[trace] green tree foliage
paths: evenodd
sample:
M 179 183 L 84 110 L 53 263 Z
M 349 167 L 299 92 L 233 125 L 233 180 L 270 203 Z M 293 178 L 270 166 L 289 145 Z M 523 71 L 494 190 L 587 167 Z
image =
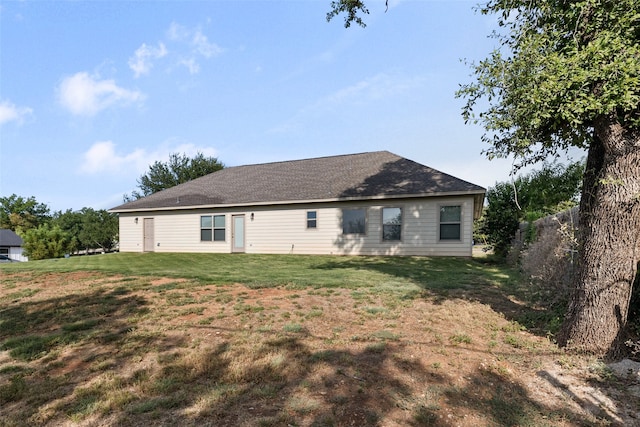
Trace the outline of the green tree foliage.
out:
M 70 252 L 74 252 L 80 249 L 80 244 L 79 237 L 82 229 L 83 217 L 81 212 L 69 209 L 63 212 L 59 211 L 54 213 L 52 217 L 51 224 L 53 226 L 57 226 L 65 232 L 71 237 L 70 246 L 69 248 Z
M 81 246 L 87 249 L 99 247 L 105 252 L 111 251 L 117 242 L 119 229 L 118 218 L 115 214 L 111 214 L 105 210 L 95 210 L 91 208 L 85 208 L 81 210 L 82 217 L 81 230 L 78 236 L 79 241 Z
M 86 207 L 78 211 L 68 210 L 64 212 L 58 212 L 54 213 L 51 224 L 58 227 L 70 236 L 69 249 L 70 252 L 75 252 L 81 249 L 88 250 L 100 248 L 105 252 L 112 251 L 118 240 L 118 235 L 119 231 L 117 215 L 110 213 L 105 210 L 96 210 Z
M 499 14 L 499 25 L 508 31 L 498 37 L 501 47 L 493 52 L 490 57 L 473 66 L 476 79 L 474 83 L 462 86 L 459 95 L 467 99 L 464 114 L 465 119 L 481 123 L 487 131 L 483 139 L 491 146 L 486 152 L 490 158 L 517 155 L 526 163 L 544 160 L 572 146 L 586 148 L 592 144 L 595 121 L 606 118 L 615 119 L 623 127 L 637 128 L 640 123 L 638 114 L 640 77 L 638 0 L 606 1 L 597 0 L 575 1 L 533 1 L 493 0 L 480 9 L 483 14 Z M 489 100 L 490 106 L 478 115 L 473 109 L 481 99 Z
M 523 202 L 522 208 L 525 212 L 524 218 L 534 220 L 560 211 L 578 204 L 579 198 L 581 193 L 582 179 L 584 171 L 584 161 L 572 163 L 566 166 L 558 163 L 544 163 L 541 169 L 518 178 L 515 186 L 518 190 L 518 198 Z
M 566 165 L 545 163 L 541 169 L 516 178 L 513 182 L 502 182 L 498 183 L 487 191 L 488 206 L 484 214 L 481 231 L 486 237 L 489 244 L 498 256 L 505 257 L 510 249 L 511 243 L 521 222 L 526 221 L 530 222 L 547 215 L 555 213 L 577 204 L 580 192 L 584 167 L 584 162 L 577 162 Z
M 359 0 L 337 0 L 331 2 L 331 10 L 327 14 L 327 21 L 331 21 L 335 17 L 344 13 L 345 17 L 344 24 L 345 28 L 349 28 L 353 22 L 364 28 L 366 25 L 363 20 L 359 15 L 360 13 L 365 14 L 370 14 L 363 1 Z
M 23 243 L 24 253 L 28 256 L 30 260 L 37 260 L 62 257 L 65 254 L 70 252 L 72 245 L 72 236 L 57 226 L 51 226 L 47 223 L 34 228 L 30 228 L 23 236 Z
M 9 229 L 18 232 L 24 232 L 32 228 L 38 227 L 48 221 L 50 217 L 49 208 L 46 204 L 38 203 L 35 197 L 26 198 L 12 194 L 11 196 L 5 197 L 0 197 L 0 228 L 5 229 Z
M 511 183 L 507 182 L 501 182 L 488 189 L 486 197 L 487 197 L 488 205 L 485 211 L 480 231 L 486 236 L 487 242 L 497 256 L 503 258 L 507 255 L 519 224 L 520 213 L 515 200 L 515 193 Z
M 103 210 L 95 210 L 91 208 L 84 208 L 79 211 L 68 210 L 55 212 L 51 215 L 48 206 L 42 203 L 38 203 L 34 197 L 25 198 L 14 194 L 8 197 L 0 197 L 0 228 L 13 230 L 20 234 L 24 241 L 25 254 L 33 260 L 61 256 L 67 253 L 72 253 L 80 249 L 94 249 L 99 248 L 106 252 L 113 250 L 118 240 L 118 216 Z
M 213 157 L 205 157 L 202 153 L 198 153 L 191 159 L 185 154 L 172 153 L 168 162 L 161 162 L 157 161 L 149 167 L 149 171 L 138 179 L 138 187 L 141 191 L 134 191 L 130 196 L 125 194 L 124 199 L 125 202 L 142 198 L 154 193 L 189 181 L 206 175 L 224 168 L 224 164 L 218 161 L 218 159 Z
M 558 338 L 560 345 L 598 354 L 619 355 L 625 335 L 630 297 L 640 255 L 640 5 L 638 0 L 584 0 L 578 1 L 550 0 L 492 0 L 481 7 L 481 13 L 498 15 L 501 29 L 496 35 L 500 45 L 489 57 L 473 66 L 475 81 L 461 87 L 458 95 L 466 99 L 463 115 L 465 120 L 481 124 L 487 130 L 483 138 L 490 147 L 485 151 L 489 158 L 515 156 L 525 165 L 555 156 L 572 147 L 588 148 L 588 154 L 580 203 L 579 242 L 579 265 L 565 322 Z

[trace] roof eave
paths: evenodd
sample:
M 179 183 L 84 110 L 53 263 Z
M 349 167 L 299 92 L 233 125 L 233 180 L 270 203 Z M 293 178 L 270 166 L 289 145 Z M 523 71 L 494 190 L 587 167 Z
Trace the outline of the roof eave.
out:
M 372 200 L 407 199 L 441 197 L 466 196 L 474 196 L 475 202 L 474 219 L 478 218 L 481 212 L 486 190 L 484 189 L 479 189 L 475 190 L 457 191 L 446 192 L 413 194 L 384 195 L 368 196 L 362 197 L 358 196 L 334 198 L 301 200 L 277 201 L 252 202 L 242 203 L 190 205 L 182 206 L 178 205 L 150 208 L 133 208 L 129 209 L 119 208 L 109 209 L 108 212 L 115 213 L 150 212 L 166 211 L 185 210 L 208 209 L 230 208 L 256 206 L 265 206 L 311 204 Z

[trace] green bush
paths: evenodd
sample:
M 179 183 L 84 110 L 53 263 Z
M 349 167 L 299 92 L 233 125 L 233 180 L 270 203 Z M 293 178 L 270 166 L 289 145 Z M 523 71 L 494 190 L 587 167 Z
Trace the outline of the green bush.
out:
M 45 224 L 35 228 L 31 229 L 26 232 L 23 237 L 23 241 L 24 254 L 28 256 L 31 260 L 36 260 L 52 258 L 58 258 L 71 251 L 73 243 L 73 239 L 71 235 L 57 226 L 51 226 Z
M 536 238 L 536 231 L 532 224 L 535 220 L 567 209 L 576 205 L 581 188 L 582 177 L 584 169 L 584 162 L 576 162 L 566 166 L 558 164 L 544 164 L 541 170 L 516 178 L 513 182 L 500 182 L 488 189 L 487 194 L 488 205 L 485 212 L 479 232 L 486 236 L 487 242 L 493 249 L 497 256 L 504 258 L 509 252 L 512 242 L 521 222 L 530 222 L 525 232 L 524 243 L 532 243 Z

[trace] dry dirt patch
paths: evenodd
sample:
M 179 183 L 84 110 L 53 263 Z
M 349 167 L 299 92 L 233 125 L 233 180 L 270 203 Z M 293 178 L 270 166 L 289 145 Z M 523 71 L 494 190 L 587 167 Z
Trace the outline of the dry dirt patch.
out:
M 532 335 L 500 314 L 496 307 L 468 299 L 432 299 L 426 296 L 403 300 L 391 294 L 376 294 L 366 290 L 328 289 L 248 288 L 242 285 L 220 286 L 166 278 L 136 278 L 88 273 L 6 276 L 0 286 L 0 405 L 0 425 L 75 425 L 356 426 L 470 426 L 523 425 L 575 426 L 634 425 L 640 404 L 624 391 L 636 384 L 631 380 L 617 380 L 603 363 L 562 353 L 546 338 Z

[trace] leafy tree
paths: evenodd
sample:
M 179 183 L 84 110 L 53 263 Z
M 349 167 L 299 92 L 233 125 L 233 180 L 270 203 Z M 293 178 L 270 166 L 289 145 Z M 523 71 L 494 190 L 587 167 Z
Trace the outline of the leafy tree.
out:
M 167 163 L 157 161 L 149 167 L 149 171 L 138 179 L 138 187 L 141 191 L 135 191 L 130 195 L 125 195 L 124 200 L 125 202 L 142 198 L 154 193 L 177 185 L 214 172 L 224 168 L 223 163 L 219 162 L 217 158 L 211 157 L 205 157 L 202 153 L 198 153 L 191 159 L 185 154 L 172 153 Z
M 500 29 L 494 34 L 501 45 L 484 60 L 472 66 L 476 81 L 460 87 L 458 95 L 466 99 L 463 116 L 468 121 L 482 124 L 486 131 L 483 139 L 490 147 L 485 152 L 489 158 L 515 156 L 528 164 L 555 156 L 571 147 L 588 148 L 580 205 L 579 238 L 579 265 L 567 314 L 558 338 L 560 345 L 596 354 L 619 355 L 624 341 L 631 295 L 640 255 L 640 21 L 638 0 L 491 0 L 479 8 L 482 14 L 497 14 Z M 367 11 L 360 1 L 340 0 L 332 3 L 332 10 L 347 14 L 347 22 L 357 22 L 358 13 Z
M 503 33 L 498 36 L 501 46 L 486 59 L 474 65 L 475 82 L 461 87 L 459 94 L 467 100 L 463 113 L 466 120 L 481 123 L 487 131 L 483 139 L 491 146 L 485 153 L 490 157 L 518 156 L 524 164 L 543 160 L 571 147 L 588 148 L 588 154 L 580 203 L 579 242 L 579 265 L 567 314 L 558 340 L 561 345 L 597 354 L 618 355 L 622 347 L 628 316 L 629 302 L 640 255 L 640 25 L 638 0 L 583 0 L 579 1 L 491 0 L 480 9 L 483 14 L 498 14 Z M 489 106 L 478 114 L 474 111 L 485 99 Z
M 62 257 L 65 254 L 70 252 L 72 237 L 58 226 L 51 226 L 48 224 L 43 224 L 36 228 L 29 229 L 23 236 L 23 243 L 24 253 L 32 260 L 37 260 Z
M 78 236 L 81 246 L 87 249 L 99 247 L 105 252 L 109 252 L 114 248 L 118 238 L 119 227 L 118 218 L 115 214 L 110 213 L 105 210 L 95 210 L 91 208 L 83 208 L 81 211 L 82 219 L 81 230 Z
M 490 188 L 487 193 L 488 206 L 485 211 L 481 230 L 487 237 L 488 242 L 498 256 L 505 257 L 510 249 L 512 240 L 521 222 L 526 221 L 530 222 L 542 217 L 576 205 L 579 197 L 584 167 L 583 162 L 576 162 L 568 165 L 545 163 L 541 169 L 516 178 L 513 182 L 501 182 Z
M 497 256 L 502 258 L 506 257 L 520 222 L 520 214 L 515 201 L 515 193 L 511 183 L 507 182 L 501 182 L 488 189 L 486 197 L 488 202 L 483 221 L 481 232 L 486 235 L 487 242 Z
M 51 225 L 60 227 L 65 232 L 71 236 L 70 249 L 69 247 L 70 252 L 76 252 L 80 247 L 79 235 L 82 229 L 83 216 L 81 212 L 69 209 L 63 212 L 59 211 L 54 213 L 51 221 Z
M 35 228 L 49 220 L 49 208 L 46 204 L 38 203 L 34 197 L 26 198 L 13 194 L 8 197 L 0 197 L 0 228 L 5 229 L 9 229 L 15 231 L 26 231 L 32 228 Z
M 69 251 L 74 252 L 80 249 L 90 249 L 101 248 L 104 252 L 108 252 L 112 250 L 117 242 L 119 229 L 117 215 L 109 213 L 105 210 L 96 210 L 86 207 L 78 211 L 68 210 L 64 212 L 56 212 L 53 216 L 51 224 L 60 228 L 69 235 L 70 239 L 69 246 Z
M 569 207 L 576 206 L 579 200 L 584 170 L 584 161 L 571 163 L 567 166 L 557 163 L 550 164 L 545 162 L 540 170 L 534 171 L 527 175 L 518 178 L 515 185 L 518 190 L 518 199 L 522 201 L 524 205 L 520 205 L 525 212 L 525 216 L 533 220 L 558 212 Z

